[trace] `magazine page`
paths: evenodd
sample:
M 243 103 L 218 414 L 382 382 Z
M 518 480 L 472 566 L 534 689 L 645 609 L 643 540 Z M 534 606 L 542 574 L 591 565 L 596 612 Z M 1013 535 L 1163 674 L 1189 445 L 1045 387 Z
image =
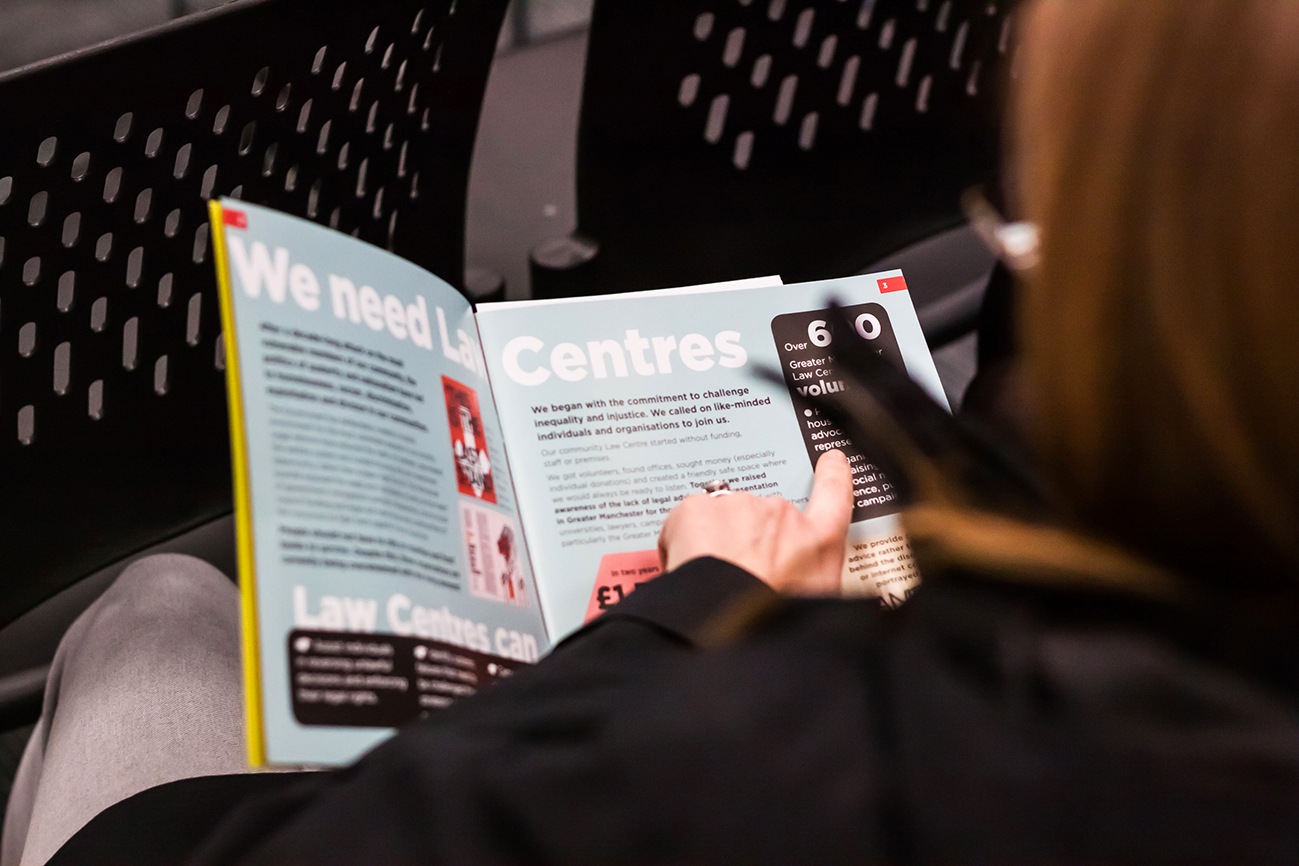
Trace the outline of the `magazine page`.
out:
M 218 273 L 221 279 L 235 470 L 250 754 L 254 764 L 334 764 L 350 761 L 401 726 L 536 660 L 548 649 L 501 434 L 469 305 L 450 285 L 396 256 L 321 226 L 233 200 L 213 204 Z
M 648 292 L 586 299 L 582 302 L 480 305 L 477 318 L 494 392 L 516 471 L 522 513 L 550 635 L 557 641 L 658 574 L 657 538 L 663 519 L 675 504 L 713 478 L 757 495 L 778 494 L 801 506 L 808 500 L 816 457 L 833 447 L 846 451 L 853 466 L 856 503 L 844 573 L 845 594 L 879 596 L 894 605 L 907 597 L 917 580 L 890 482 L 809 400 L 818 394 L 843 388 L 832 356 L 834 340 L 861 339 L 908 372 L 942 406 L 948 405 L 900 270 L 816 283 L 710 292 Z M 845 304 L 855 328 L 846 335 L 825 309 L 830 297 Z M 785 387 L 765 381 L 755 369 L 783 370 Z

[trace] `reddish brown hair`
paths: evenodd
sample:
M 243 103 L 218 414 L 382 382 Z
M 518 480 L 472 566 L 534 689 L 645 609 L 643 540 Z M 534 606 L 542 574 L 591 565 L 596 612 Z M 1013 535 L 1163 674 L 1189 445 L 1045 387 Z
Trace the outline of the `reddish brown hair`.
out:
M 1015 187 L 1024 215 L 1042 228 L 1042 263 L 1026 276 L 1020 324 L 1036 444 L 1043 466 L 1086 526 L 1190 575 L 1273 584 L 1299 575 L 1299 3 L 1288 0 L 1039 0 L 1026 9 L 1010 139 Z

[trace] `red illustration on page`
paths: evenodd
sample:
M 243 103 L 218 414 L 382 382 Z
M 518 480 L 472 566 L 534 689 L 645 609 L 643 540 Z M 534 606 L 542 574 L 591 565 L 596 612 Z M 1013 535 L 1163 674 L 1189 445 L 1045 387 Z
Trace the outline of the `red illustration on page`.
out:
M 462 535 L 470 593 L 477 597 L 522 607 L 527 606 L 525 581 L 523 575 L 521 541 L 512 520 L 506 516 L 467 500 L 460 503 Z
M 492 504 L 497 502 L 489 456 L 476 392 L 472 389 L 443 375 L 442 380 L 447 411 L 459 493 Z

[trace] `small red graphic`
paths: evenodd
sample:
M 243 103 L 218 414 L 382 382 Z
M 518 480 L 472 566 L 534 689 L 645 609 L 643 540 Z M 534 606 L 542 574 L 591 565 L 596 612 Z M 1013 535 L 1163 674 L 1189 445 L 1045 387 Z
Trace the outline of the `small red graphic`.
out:
M 907 285 L 904 277 L 898 276 L 877 280 L 879 291 L 882 293 L 887 293 L 899 291 L 907 291 Z
M 527 605 L 520 544 L 512 520 L 492 510 L 463 499 L 460 504 L 466 567 L 469 573 L 469 590 L 475 596 L 522 607 Z
M 442 380 L 454 455 L 458 488 L 460 493 L 490 503 L 497 503 L 486 441 L 476 391 L 443 375 Z
M 588 622 L 632 593 L 641 585 L 651 580 L 661 573 L 658 550 L 650 550 L 606 555 L 602 558 L 584 622 Z
M 248 222 L 246 213 L 239 211 L 226 208 L 223 211 L 223 221 L 224 225 L 234 228 L 244 230 L 248 229 Z

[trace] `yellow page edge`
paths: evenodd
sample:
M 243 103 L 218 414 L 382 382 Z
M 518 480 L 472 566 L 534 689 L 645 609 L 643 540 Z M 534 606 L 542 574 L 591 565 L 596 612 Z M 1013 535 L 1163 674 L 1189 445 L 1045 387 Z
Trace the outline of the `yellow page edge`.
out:
M 258 632 L 254 548 L 246 433 L 232 288 L 224 226 L 224 208 L 219 200 L 213 198 L 209 203 L 210 222 L 226 353 L 227 398 L 230 422 L 238 571 L 241 602 L 242 661 L 244 680 L 245 730 L 248 757 L 251 767 L 266 766 L 266 756 Z

